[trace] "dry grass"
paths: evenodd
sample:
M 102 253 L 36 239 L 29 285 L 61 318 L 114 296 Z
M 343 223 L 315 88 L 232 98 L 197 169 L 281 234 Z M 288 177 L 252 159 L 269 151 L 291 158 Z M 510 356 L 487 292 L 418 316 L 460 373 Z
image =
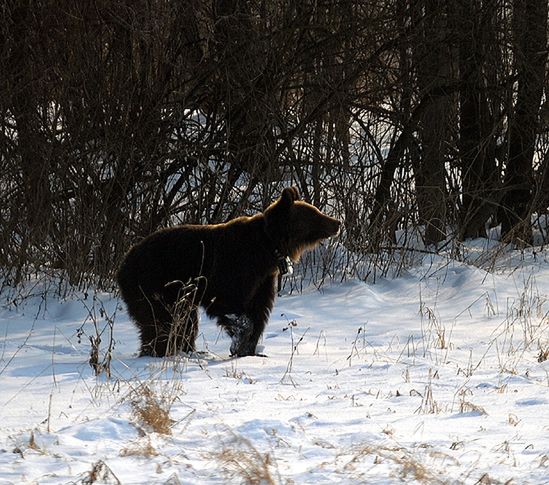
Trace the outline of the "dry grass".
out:
M 475 413 L 479 415 L 487 415 L 487 414 L 486 410 L 482 407 L 464 399 L 460 402 L 460 405 L 459 412 L 463 414 L 466 413 Z
M 537 355 L 537 359 L 538 363 L 540 363 L 544 362 L 549 359 L 549 346 L 545 346 L 540 343 L 542 342 L 538 342 L 538 346 L 539 350 Z
M 131 400 L 132 413 L 137 421 L 143 428 L 156 433 L 170 435 L 172 427 L 174 423 L 170 416 L 170 409 L 174 399 L 156 395 L 147 385 L 143 385 L 133 392 Z
M 424 358 L 427 353 L 427 349 L 431 348 L 443 350 L 449 349 L 450 345 L 451 331 L 448 331 L 437 315 L 436 310 L 420 302 L 420 306 L 421 328 L 424 346 Z
M 19 454 L 23 458 L 25 458 L 25 452 L 28 450 L 33 450 L 33 451 L 41 454 L 45 454 L 45 451 L 40 447 L 36 441 L 35 436 L 34 430 L 31 430 L 29 436 L 28 441 L 21 444 L 13 448 L 12 452 Z
M 121 485 L 120 481 L 104 461 L 100 460 L 92 465 L 92 469 L 87 473 L 87 475 L 78 482 L 83 485 L 102 484 Z
M 272 459 L 269 453 L 264 454 L 260 452 L 245 438 L 235 436 L 230 441 L 226 443 L 221 451 L 213 456 L 221 465 L 223 473 L 227 479 L 232 483 L 242 483 L 248 485 L 273 485 L 278 483 L 273 477 L 270 469 L 273 465 Z
M 28 448 L 32 449 L 36 451 L 40 451 L 40 449 L 36 442 L 35 438 L 34 431 L 31 431 L 30 434 L 28 446 Z
M 434 375 L 431 368 L 429 371 L 428 382 L 422 397 L 422 401 L 420 407 L 414 412 L 417 414 L 437 414 L 440 412 L 440 408 L 438 404 L 435 400 L 433 396 L 432 387 L 432 380 Z
M 150 438 L 147 438 L 146 441 L 139 441 L 132 443 L 125 447 L 120 450 L 120 456 L 126 457 L 130 456 L 150 458 L 158 455 L 158 453 L 151 443 Z
M 354 472 L 357 464 L 367 456 L 374 456 L 373 463 L 378 464 L 389 461 L 394 463 L 400 466 L 400 480 L 411 478 L 421 483 L 434 484 L 440 484 L 445 483 L 433 472 L 428 469 L 425 465 L 421 463 L 408 451 L 404 448 L 399 446 L 378 446 L 364 445 L 354 451 L 353 457 L 348 461 L 344 467 L 344 472 Z
M 459 398 L 458 412 L 462 414 L 469 413 L 475 413 L 479 415 L 486 415 L 488 414 L 484 408 L 471 402 L 469 398 L 473 394 L 471 390 L 466 387 L 462 387 L 455 393 Z

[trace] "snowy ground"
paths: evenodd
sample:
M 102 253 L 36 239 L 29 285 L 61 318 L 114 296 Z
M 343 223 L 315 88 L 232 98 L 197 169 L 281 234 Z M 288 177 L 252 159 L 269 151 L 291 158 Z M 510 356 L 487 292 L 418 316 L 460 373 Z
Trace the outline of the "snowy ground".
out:
M 44 298 L 39 285 L 18 305 L 0 309 L 0 484 L 137 483 L 356 483 L 383 484 L 399 482 L 504 484 L 549 483 L 549 361 L 537 362 L 549 356 L 549 252 L 528 252 L 502 255 L 493 272 L 427 254 L 401 277 L 372 284 L 356 280 L 279 298 L 262 344 L 268 357 L 228 358 L 229 343 L 211 321 L 202 320 L 199 347 L 209 351 L 207 357 L 168 359 L 136 358 L 137 335 L 118 301 L 104 294 L 75 296 L 61 301 L 52 295 Z M 113 315 L 115 344 L 110 379 L 95 376 L 88 362 L 95 321 L 100 331 Z M 2 305 L 15 295 L 4 290 Z M 109 341 L 105 330 L 101 348 Z

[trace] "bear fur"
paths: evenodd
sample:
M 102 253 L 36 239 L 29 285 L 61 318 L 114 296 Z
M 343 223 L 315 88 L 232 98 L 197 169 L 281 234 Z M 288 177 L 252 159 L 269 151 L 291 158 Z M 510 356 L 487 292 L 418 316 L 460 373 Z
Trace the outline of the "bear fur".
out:
M 129 250 L 117 274 L 121 295 L 140 333 L 141 345 L 140 355 L 161 356 L 194 351 L 198 328 L 198 305 L 232 337 L 231 355 L 240 356 L 254 355 L 257 344 L 265 328 L 275 299 L 277 277 L 288 257 L 295 263 L 305 250 L 313 248 L 322 240 L 338 234 L 340 221 L 324 214 L 315 207 L 299 199 L 299 192 L 294 186 L 283 190 L 281 197 L 263 212 L 250 217 L 240 217 L 225 223 L 212 225 L 183 225 L 159 230 L 144 239 Z

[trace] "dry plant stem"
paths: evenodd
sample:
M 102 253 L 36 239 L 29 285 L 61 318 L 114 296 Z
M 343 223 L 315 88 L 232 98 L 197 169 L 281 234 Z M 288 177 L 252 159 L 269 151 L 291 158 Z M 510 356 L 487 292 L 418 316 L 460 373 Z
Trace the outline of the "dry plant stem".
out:
M 419 407 L 415 412 L 417 414 L 437 414 L 440 410 L 438 403 L 434 400 L 432 389 L 432 384 L 433 374 L 432 369 L 429 369 L 428 382 L 426 386 L 422 397 L 422 401 Z
M 78 339 L 80 340 L 83 335 L 87 335 L 90 343 L 90 350 L 89 363 L 97 377 L 104 372 L 107 378 L 111 378 L 111 367 L 112 355 L 115 347 L 114 330 L 114 325 L 117 309 L 110 315 L 108 313 L 102 301 L 94 294 L 91 307 L 85 299 L 81 299 L 81 303 L 86 309 L 88 314 L 78 331 Z M 92 322 L 93 332 L 88 336 L 85 329 L 88 322 Z M 105 336 L 107 337 L 106 348 L 102 349 L 102 343 Z
M 298 349 L 299 345 L 303 340 L 305 336 L 310 329 L 310 327 L 307 328 L 296 343 L 294 345 L 293 325 L 289 325 L 290 332 L 291 338 L 291 352 L 287 367 L 280 381 L 281 383 L 285 383 L 288 379 L 292 385 L 296 388 L 296 384 L 292 376 L 293 362 L 294 357 L 297 352 L 298 354 Z
M 361 327 L 359 327 L 356 334 L 355 338 L 353 341 L 351 351 L 347 359 L 349 362 L 349 367 L 351 367 L 352 363 L 352 358 L 355 354 L 358 358 L 359 356 L 359 350 L 357 346 L 358 341 L 361 336 L 362 338 L 362 348 L 365 352 L 366 351 L 365 328 Z
M 114 485 L 121 485 L 121 481 L 117 477 L 104 461 L 100 460 L 93 465 L 91 470 L 88 473 L 86 477 L 81 480 L 82 485 L 91 485 L 105 483 L 111 483 Z

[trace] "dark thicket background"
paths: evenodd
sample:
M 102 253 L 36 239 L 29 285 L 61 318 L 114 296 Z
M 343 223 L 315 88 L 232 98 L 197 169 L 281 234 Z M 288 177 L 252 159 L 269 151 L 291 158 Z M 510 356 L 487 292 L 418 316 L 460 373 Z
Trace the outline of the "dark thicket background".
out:
M 533 215 L 546 213 L 549 202 L 549 84 L 546 70 L 548 0 L 365 0 L 361 1 L 283 0 L 35 0 L 1 1 L 0 7 L 0 263 L 6 281 L 17 283 L 35 270 L 62 269 L 72 283 L 81 284 L 93 277 L 108 282 L 129 245 L 161 226 L 182 221 L 211 223 L 259 210 L 276 197 L 283 186 L 296 183 L 306 199 L 346 222 L 340 242 L 361 255 L 397 246 L 395 231 L 408 226 L 424 227 L 424 242 L 439 247 L 444 241 L 483 236 L 488 223 L 501 225 L 502 239 L 523 245 L 531 242 Z

